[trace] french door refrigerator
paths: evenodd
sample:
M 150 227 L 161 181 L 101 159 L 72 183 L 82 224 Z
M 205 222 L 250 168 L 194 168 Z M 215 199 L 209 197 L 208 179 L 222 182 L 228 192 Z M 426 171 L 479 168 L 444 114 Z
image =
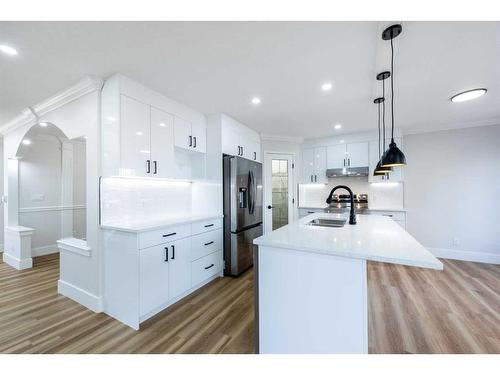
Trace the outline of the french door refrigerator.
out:
M 262 218 L 263 214 L 262 167 L 261 163 L 249 160 L 236 156 L 224 155 L 223 160 L 224 229 L 224 273 L 228 275 L 237 276 L 253 265 L 253 239 L 262 235 L 263 231 Z

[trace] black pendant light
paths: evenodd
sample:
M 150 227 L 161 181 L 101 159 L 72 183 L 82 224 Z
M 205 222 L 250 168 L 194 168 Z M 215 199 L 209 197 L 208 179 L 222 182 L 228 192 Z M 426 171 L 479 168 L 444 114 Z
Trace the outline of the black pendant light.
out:
M 394 74 L 394 54 L 393 39 L 397 37 L 402 31 L 402 27 L 400 24 L 396 24 L 389 27 L 382 32 L 382 40 L 390 40 L 391 46 L 391 76 L 390 74 L 391 82 L 391 129 L 392 127 L 391 136 L 391 142 L 388 149 L 385 151 L 381 161 L 381 165 L 390 167 L 406 165 L 406 159 L 404 154 L 397 146 L 394 140 L 394 86 L 393 82 Z
M 379 73 L 376 77 L 378 81 L 382 81 L 382 96 L 374 100 L 375 103 L 379 104 L 379 117 L 378 121 L 379 141 L 378 148 L 379 146 L 379 160 L 376 167 L 374 171 L 374 175 L 382 175 L 387 174 L 392 171 L 392 167 L 382 166 L 382 161 L 381 163 L 382 155 L 380 149 L 381 143 L 382 143 L 383 147 L 382 150 L 385 150 L 385 141 L 386 137 L 385 128 L 385 80 L 391 76 L 390 72 L 386 71 Z M 380 103 L 382 103 L 383 109 L 382 121 L 383 125 L 382 140 L 381 142 L 380 125 Z
M 384 97 L 379 97 L 375 99 L 374 98 L 374 103 L 377 104 L 378 108 L 378 151 L 379 159 L 381 156 L 381 140 L 380 111 L 380 104 L 384 102 L 385 101 Z M 383 175 L 389 172 L 391 168 L 387 167 L 383 167 L 382 168 L 380 158 L 373 173 L 374 176 Z

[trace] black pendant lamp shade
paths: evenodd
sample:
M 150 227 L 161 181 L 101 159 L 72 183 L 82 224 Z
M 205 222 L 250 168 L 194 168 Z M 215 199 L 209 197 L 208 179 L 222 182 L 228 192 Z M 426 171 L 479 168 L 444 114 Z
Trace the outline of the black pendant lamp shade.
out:
M 381 155 L 380 142 L 381 144 L 380 113 L 380 104 L 385 102 L 385 98 L 383 97 L 377 97 L 379 98 L 374 99 L 374 103 L 378 105 L 378 137 L 379 159 Z M 384 175 L 388 173 L 393 169 L 389 167 L 382 167 L 381 164 L 381 160 L 379 160 L 374 171 L 373 175 L 376 176 L 380 175 Z M 385 128 L 384 130 L 384 135 L 385 133 Z
M 394 140 L 394 82 L 393 84 L 394 76 L 394 54 L 393 39 L 399 35 L 402 31 L 402 27 L 400 24 L 396 24 L 389 27 L 382 32 L 382 40 L 390 40 L 391 46 L 391 70 L 390 74 L 391 82 L 391 129 L 392 127 L 391 136 L 391 142 L 388 149 L 384 153 L 381 160 L 381 165 L 385 167 L 389 167 L 402 166 L 406 165 L 406 159 L 404 154 L 397 146 Z

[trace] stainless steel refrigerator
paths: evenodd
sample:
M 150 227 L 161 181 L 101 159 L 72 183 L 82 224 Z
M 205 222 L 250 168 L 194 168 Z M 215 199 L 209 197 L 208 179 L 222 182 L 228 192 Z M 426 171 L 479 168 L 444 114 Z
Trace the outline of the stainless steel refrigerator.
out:
M 262 235 L 263 231 L 262 218 L 263 213 L 262 168 L 262 164 L 236 156 L 224 155 L 223 160 L 224 225 L 224 273 L 228 275 L 237 276 L 253 265 L 253 239 Z

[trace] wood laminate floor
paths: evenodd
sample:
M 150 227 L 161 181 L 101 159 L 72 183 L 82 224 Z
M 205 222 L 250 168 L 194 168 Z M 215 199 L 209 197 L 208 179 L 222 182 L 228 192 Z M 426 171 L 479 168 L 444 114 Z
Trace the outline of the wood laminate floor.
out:
M 249 271 L 239 278 L 222 278 L 214 281 L 143 324 L 140 331 L 135 331 L 103 314 L 96 314 L 57 293 L 59 259 L 57 254 L 35 258 L 33 269 L 18 271 L 0 262 L 0 353 L 252 353 L 254 348 L 253 335 L 253 272 Z M 445 260 L 445 272 L 370 262 L 368 268 L 369 290 L 369 353 L 500 353 L 500 266 Z

